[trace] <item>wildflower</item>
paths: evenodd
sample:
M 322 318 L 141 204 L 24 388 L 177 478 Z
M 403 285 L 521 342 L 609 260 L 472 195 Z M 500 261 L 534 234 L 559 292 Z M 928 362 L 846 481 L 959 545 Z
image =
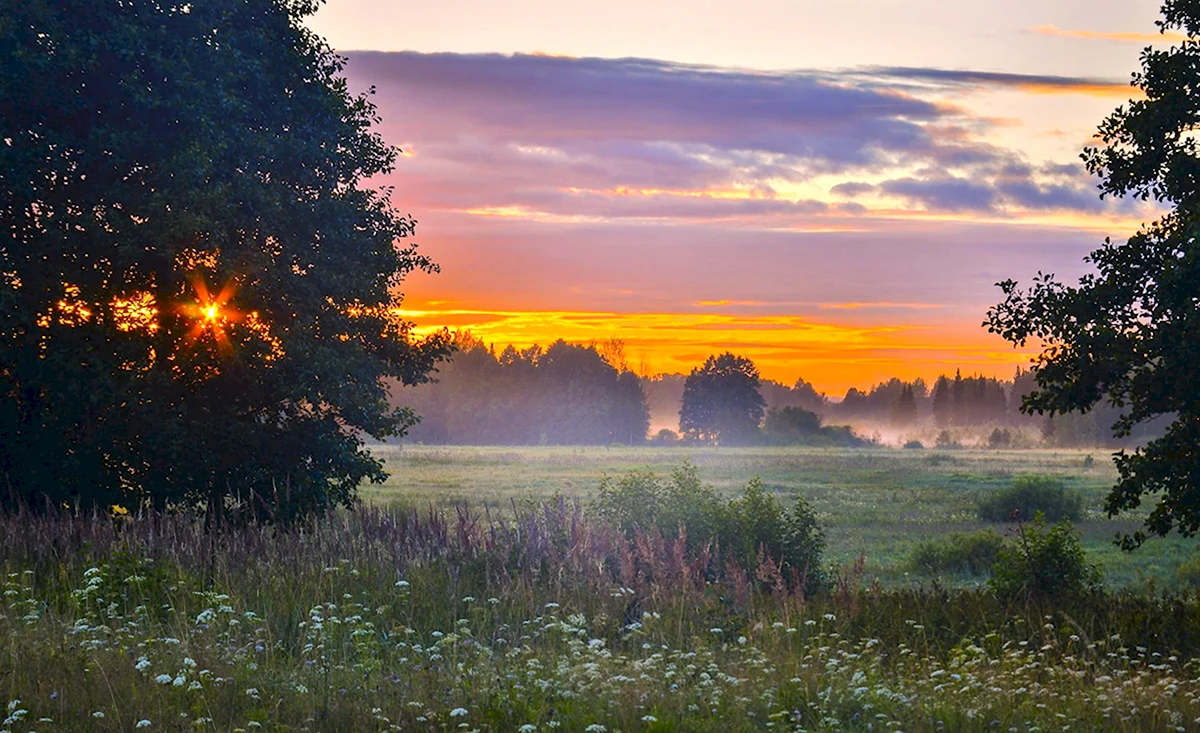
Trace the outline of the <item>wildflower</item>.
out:
M 518 729 L 518 733 L 535 733 L 536 729 L 536 725 L 532 724 L 524 724 Z
M 654 723 L 659 721 L 654 715 L 646 715 L 642 716 L 641 721 L 648 723 Z
M 173 681 L 173 677 L 168 674 L 159 674 L 155 679 L 156 683 L 163 685 L 170 685 Z
M 462 717 L 468 715 L 468 710 L 464 708 L 459 707 L 452 710 L 449 712 L 450 717 Z
M 604 725 L 598 724 L 591 724 L 584 729 L 585 733 L 605 733 L 606 729 Z
M 178 675 L 172 682 L 173 686 L 177 687 L 181 687 L 185 685 L 187 681 L 183 675 Z
M 152 724 L 150 720 L 146 719 L 141 719 L 136 723 L 135 728 L 146 728 L 151 727 Z
M 260 695 L 259 691 L 255 688 L 248 688 L 245 692 L 246 695 L 254 699 L 259 699 Z
M 152 665 L 147 658 L 143 656 L 138 661 L 135 666 L 135 670 L 139 672 L 143 672 Z
M 395 587 L 404 589 L 408 588 L 411 584 L 407 581 L 402 579 L 395 582 Z
M 98 719 L 103 719 L 105 716 L 105 712 L 97 710 L 92 713 L 92 717 Z

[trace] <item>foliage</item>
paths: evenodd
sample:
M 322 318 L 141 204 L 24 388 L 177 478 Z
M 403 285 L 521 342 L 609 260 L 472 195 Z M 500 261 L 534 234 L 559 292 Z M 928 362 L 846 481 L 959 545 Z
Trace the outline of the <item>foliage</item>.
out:
M 1200 646 L 1200 606 L 1195 597 L 1093 594 L 1006 604 L 983 590 L 857 587 L 815 597 L 748 586 L 734 575 L 712 579 L 676 572 L 697 564 L 698 556 L 641 534 L 632 539 L 557 502 L 501 519 L 465 511 L 432 513 L 366 508 L 313 522 L 306 532 L 277 533 L 262 527 L 236 528 L 216 539 L 188 516 L 154 516 L 121 528 L 103 518 L 0 517 L 0 629 L 1 721 L 11 730 L 120 732 L 135 730 L 248 730 L 380 731 L 441 730 L 601 732 L 815 730 L 991 731 L 997 729 L 1171 731 L 1200 717 L 1200 679 L 1193 661 Z
M 663 428 L 656 432 L 649 442 L 654 445 L 670 446 L 678 444 L 680 440 L 678 434 L 674 431 L 667 428 Z
M 759 441 L 769 445 L 797 445 L 862 447 L 870 442 L 857 436 L 849 426 L 834 426 L 822 425 L 820 416 L 815 413 L 796 406 L 787 406 L 769 410 L 766 415 Z
M 952 433 L 948 430 L 941 430 L 937 435 L 935 439 L 935 447 L 945 449 L 960 449 L 963 447 L 961 443 L 955 439 Z
M 457 352 L 448 363 L 439 368 L 436 381 L 407 391 L 400 397 L 422 415 L 422 421 L 409 432 L 409 440 L 435 444 L 550 445 L 636 445 L 645 442 L 649 424 L 649 410 L 639 378 L 629 370 L 620 371 L 593 345 L 571 344 L 559 339 L 545 349 L 536 345 L 521 351 L 510 345 L 498 354 L 467 332 L 456 335 Z
M 987 440 L 987 444 L 989 448 L 997 449 L 1010 447 L 1013 442 L 1013 437 L 1011 432 L 1006 428 L 1001 428 L 997 427 L 992 431 Z
M 727 352 L 718 356 L 710 356 L 702 367 L 693 369 L 685 382 L 679 416 L 680 433 L 689 440 L 726 445 L 747 444 L 755 438 L 764 415 L 764 401 L 759 390 L 759 372 L 749 359 Z
M 984 377 L 963 377 L 959 371 L 952 380 L 942 375 L 935 382 L 932 398 L 932 410 L 935 424 L 939 427 L 980 425 L 1004 419 L 1007 415 L 1007 398 L 1003 386 L 998 380 Z
M 1069 521 L 1063 520 L 1047 528 L 1044 516 L 1039 512 L 1032 523 L 1019 522 L 1016 532 L 1008 537 L 1000 549 L 989 585 L 998 596 L 1006 599 L 1027 598 L 1052 598 L 1094 591 L 1099 587 L 1100 571 L 1087 562 L 1078 533 Z
M 1172 417 L 1165 434 L 1130 453 L 1122 451 L 1114 457 L 1120 477 L 1104 504 L 1110 515 L 1138 508 L 1147 493 L 1158 497 L 1141 530 L 1122 539 L 1126 550 L 1140 545 L 1148 534 L 1165 535 L 1174 529 L 1189 537 L 1200 529 L 1200 409 L 1200 195 L 1195 174 L 1199 154 L 1193 134 L 1198 106 L 1195 89 L 1200 83 L 1200 45 L 1188 40 L 1168 49 L 1146 48 L 1133 82 L 1146 96 L 1116 109 L 1098 128 L 1102 145 L 1085 149 L 1082 156 L 1089 171 L 1100 177 L 1102 195 L 1152 198 L 1173 210 L 1123 243 L 1107 241 L 1086 259 L 1096 268 L 1072 287 L 1040 273 L 1028 291 L 1020 291 L 1011 279 L 999 284 L 1005 300 L 990 311 L 985 325 L 1016 345 L 1034 339 L 1045 345 L 1036 370 L 1038 389 L 1024 399 L 1023 410 L 1053 414 L 1088 410 L 1105 400 L 1124 411 L 1113 427 L 1118 435 L 1126 435 L 1139 423 L 1160 416 Z M 1161 30 L 1181 30 L 1190 38 L 1200 33 L 1200 7 L 1191 0 L 1165 0 Z
M 907 567 L 914 572 L 931 575 L 946 573 L 979 576 L 990 573 L 999 556 L 1003 538 L 993 530 L 979 530 L 967 533 L 952 533 L 943 537 L 918 542 L 910 552 L 906 561 Z
M 922 450 L 925 446 L 920 440 L 912 439 L 905 442 L 902 447 L 905 449 L 916 450 Z
M 418 384 L 446 349 L 441 336 L 419 341 L 395 312 L 404 275 L 436 268 L 410 244 L 415 222 L 394 211 L 385 192 L 361 189 L 360 182 L 391 170 L 397 154 L 370 129 L 377 115 L 367 98 L 348 93 L 339 56 L 303 26 L 315 3 L 271 0 L 162 2 L 73 1 L 4 4 L 0 14 L 0 109 L 0 219 L 6 232 L 0 258 L 0 506 L 104 508 L 112 504 L 205 507 L 216 520 L 227 514 L 278 521 L 352 501 L 360 481 L 384 479 L 381 463 L 362 449 L 361 435 L 400 435 L 416 418 L 409 410 L 388 408 L 383 378 Z
M 1050 476 L 1021 476 L 1013 479 L 1011 486 L 991 492 L 978 503 L 978 515 L 982 521 L 1003 522 L 1027 520 L 1041 512 L 1052 523 L 1061 520 L 1073 521 L 1079 519 L 1082 509 L 1082 498 L 1078 491 L 1066 489 L 1061 478 Z
M 754 572 L 768 559 L 778 571 L 777 581 L 798 584 L 811 592 L 819 588 L 825 579 L 820 560 L 826 543 L 812 507 L 798 494 L 790 509 L 785 509 L 776 496 L 766 491 L 759 479 L 752 479 L 739 497 L 725 501 L 710 487 L 702 484 L 695 466 L 686 462 L 673 470 L 669 481 L 662 481 L 650 470 L 631 471 L 616 482 L 607 477 L 601 481 L 595 505 L 596 514 L 631 535 L 637 531 L 653 529 L 667 537 L 682 536 L 693 550 L 710 547 L 716 560 L 733 562 L 748 572 Z
M 919 415 L 914 388 L 910 385 L 904 385 L 900 393 L 893 402 L 890 409 L 890 422 L 897 427 L 908 427 L 917 422 Z

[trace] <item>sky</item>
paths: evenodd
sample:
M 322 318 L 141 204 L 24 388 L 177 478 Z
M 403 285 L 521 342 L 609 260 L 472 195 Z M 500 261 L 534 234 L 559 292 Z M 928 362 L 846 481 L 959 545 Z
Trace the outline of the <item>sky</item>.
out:
M 1125 238 L 1161 213 L 1151 203 L 1102 199 L 1078 156 L 1106 115 L 1138 93 L 1128 84 L 1144 46 L 1174 41 L 1157 34 L 1158 3 L 1144 0 L 978 0 L 967 3 L 944 0 L 745 0 L 741 2 L 624 0 L 585 4 L 560 0 L 398 2 L 394 0 L 329 0 L 309 24 L 348 59 L 346 71 L 352 91 L 374 90 L 382 137 L 403 151 L 394 173 L 371 183 L 389 186 L 395 207 L 418 220 L 417 241 L 441 266 L 441 274 L 406 280 L 404 310 L 420 329 L 466 329 L 496 345 L 623 339 L 630 364 L 643 373 L 684 372 L 726 349 L 754 360 L 763 376 L 790 384 L 800 377 L 833 396 L 896 376 L 907 379 L 955 372 L 1008 377 L 1032 358 L 980 326 L 1006 278 L 1027 282 L 1041 270 L 1072 280 L 1087 271 L 1083 258 L 1107 237 Z

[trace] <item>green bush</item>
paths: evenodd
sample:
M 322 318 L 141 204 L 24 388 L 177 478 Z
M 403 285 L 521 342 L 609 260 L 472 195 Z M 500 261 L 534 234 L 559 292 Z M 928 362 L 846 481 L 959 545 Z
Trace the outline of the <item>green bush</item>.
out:
M 905 565 L 913 572 L 930 575 L 935 575 L 943 573 L 979 576 L 988 574 L 998 558 L 1003 538 L 991 529 L 967 533 L 953 533 L 945 537 L 919 542 L 910 552 Z
M 1181 564 L 1177 567 L 1176 574 L 1178 580 L 1181 585 L 1196 588 L 1200 588 L 1200 558 L 1194 558 Z
M 924 444 L 920 440 L 912 439 L 914 440 L 909 440 L 903 444 L 903 449 L 915 449 L 917 450 L 924 449 Z
M 1019 523 L 1017 530 L 1001 546 L 989 585 L 1000 598 L 1010 600 L 1021 598 L 1056 598 L 1088 592 L 1099 587 L 1101 576 L 1098 568 L 1086 561 L 1079 535 L 1072 524 L 1065 520 L 1048 527 L 1043 515 L 1039 512 L 1032 523 Z
M 693 549 L 712 543 L 721 562 L 734 562 L 752 575 L 759 569 L 762 559 L 768 558 L 779 567 L 785 579 L 800 581 L 810 593 L 824 584 L 825 575 L 821 568 L 821 557 L 826 543 L 812 507 L 799 495 L 788 509 L 775 495 L 765 490 L 759 478 L 752 479 L 739 497 L 725 501 L 710 487 L 702 484 L 695 466 L 686 462 L 673 471 L 669 480 L 663 481 L 650 470 L 633 471 L 616 481 L 606 476 L 602 481 L 593 508 L 596 513 L 632 536 L 639 531 L 655 530 L 669 537 L 677 536 L 681 529 L 685 531 L 688 544 Z
M 1047 476 L 1025 476 L 1015 478 L 1010 487 L 996 491 L 981 500 L 978 506 L 978 515 L 982 521 L 1003 522 L 1033 518 L 1039 511 L 1051 522 L 1079 519 L 1082 509 L 1082 499 L 1078 491 L 1066 489 L 1060 478 Z

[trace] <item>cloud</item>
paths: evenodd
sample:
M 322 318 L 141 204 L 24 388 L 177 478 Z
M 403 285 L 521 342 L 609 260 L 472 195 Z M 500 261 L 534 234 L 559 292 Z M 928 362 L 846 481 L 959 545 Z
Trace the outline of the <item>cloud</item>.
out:
M 638 59 L 571 58 L 536 55 L 355 52 L 350 54 L 346 71 L 354 88 L 374 87 L 385 139 L 403 143 L 411 154 L 401 160 L 402 173 L 380 182 L 395 185 L 397 200 L 415 212 L 458 212 L 490 220 L 521 219 L 545 224 L 704 223 L 730 228 L 834 230 L 867 226 L 874 216 L 980 213 L 1006 217 L 1023 211 L 1091 213 L 1116 209 L 1112 203 L 1098 204 L 1091 179 L 1080 168 L 1033 162 L 984 138 L 993 122 L 938 98 L 966 86 L 1075 89 L 1120 86 L 1115 82 L 1095 79 L 897 67 L 832 71 L 798 70 L 766 72 Z
M 1029 31 L 1039 35 L 1084 39 L 1103 40 L 1127 43 L 1152 44 L 1161 43 L 1177 43 L 1189 39 L 1186 35 L 1177 32 L 1167 31 L 1160 33 L 1117 32 L 1102 32 L 1098 31 L 1061 29 L 1052 24 L 1033 26 Z
M 1140 91 L 1132 87 L 1127 81 L 1099 78 L 1050 75 L 1037 75 L 970 70 L 959 70 L 915 67 L 876 67 L 862 72 L 883 79 L 898 79 L 953 86 L 979 88 L 1010 88 L 1030 93 L 1049 94 L 1083 94 L 1094 96 L 1128 98 L 1140 95 Z
M 874 184 L 850 181 L 834 185 L 829 191 L 837 196 L 853 197 L 874 191 L 876 188 Z
M 886 194 L 921 204 L 926 208 L 951 212 L 972 211 L 990 211 L 995 207 L 997 200 L 997 192 L 990 186 L 961 178 L 948 176 L 929 179 L 920 179 L 909 177 L 886 181 L 880 184 L 879 190 Z

